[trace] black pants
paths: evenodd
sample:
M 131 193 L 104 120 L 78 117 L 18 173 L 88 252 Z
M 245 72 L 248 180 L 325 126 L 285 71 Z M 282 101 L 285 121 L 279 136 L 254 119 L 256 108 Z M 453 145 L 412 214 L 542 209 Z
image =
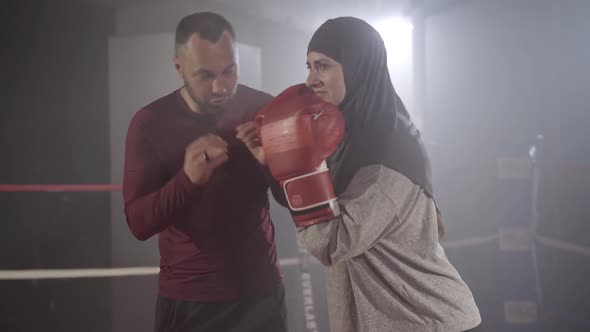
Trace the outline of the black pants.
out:
M 268 294 L 253 298 L 229 302 L 214 302 L 210 303 L 182 301 L 177 301 L 158 296 L 156 307 L 155 332 L 287 332 L 287 326 L 285 296 L 284 286 L 280 285 Z

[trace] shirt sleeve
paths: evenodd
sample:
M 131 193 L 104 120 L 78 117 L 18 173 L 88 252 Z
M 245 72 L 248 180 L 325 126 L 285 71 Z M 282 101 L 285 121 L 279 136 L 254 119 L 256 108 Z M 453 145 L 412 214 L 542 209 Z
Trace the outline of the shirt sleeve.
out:
M 198 194 L 198 188 L 190 180 L 182 169 L 173 177 L 168 180 L 162 178 L 162 166 L 149 142 L 146 138 L 148 133 L 145 125 L 147 116 L 140 111 L 134 117 L 130 123 L 126 139 L 123 185 L 124 210 L 129 228 L 136 238 L 143 241 L 160 232 L 172 225 L 176 215 L 189 199 L 193 202 Z
M 261 170 L 267 184 L 270 188 L 273 196 L 277 203 L 283 206 L 288 208 L 288 205 L 285 193 L 282 187 L 279 182 L 272 175 L 269 169 L 265 166 L 261 166 Z M 249 121 L 254 121 L 257 112 L 261 109 L 267 104 L 272 101 L 273 97 L 269 94 L 263 93 L 259 93 L 257 96 L 257 107 L 252 108 L 256 111 L 250 115 Z
M 404 176 L 385 167 L 376 165 L 365 167 L 357 172 L 346 190 L 340 197 L 341 213 L 339 217 L 328 222 L 317 224 L 298 230 L 298 239 L 307 250 L 323 264 L 327 266 L 340 263 L 359 255 L 370 249 L 384 237 L 395 230 L 403 219 L 420 193 L 420 189 Z
M 277 203 L 283 206 L 288 208 L 288 204 L 285 193 L 281 185 L 272 175 L 268 167 L 261 166 L 263 175 L 267 184 L 269 185 L 272 194 Z

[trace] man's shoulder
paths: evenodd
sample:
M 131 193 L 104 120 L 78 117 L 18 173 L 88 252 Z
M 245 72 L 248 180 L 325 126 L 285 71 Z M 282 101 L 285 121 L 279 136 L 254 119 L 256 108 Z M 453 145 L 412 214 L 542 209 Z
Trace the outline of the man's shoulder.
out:
M 271 100 L 274 97 L 270 94 L 250 87 L 239 83 L 236 94 L 236 99 L 242 103 L 243 103 L 254 108 L 260 108 Z
M 153 101 L 142 107 L 136 112 L 135 116 L 148 117 L 153 116 L 157 114 L 178 106 L 178 90 L 174 90 L 174 91 L 168 94 Z
M 142 108 L 143 109 L 151 110 L 153 112 L 157 112 L 169 109 L 174 106 L 175 108 L 178 104 L 179 93 L 178 95 L 179 90 L 177 89 L 168 94 L 153 101 Z
M 159 98 L 142 107 L 134 113 L 130 123 L 134 124 L 144 126 L 149 123 L 161 121 L 161 115 L 169 110 L 174 107 L 177 107 L 178 103 L 177 98 L 178 100 L 178 89 L 166 95 Z

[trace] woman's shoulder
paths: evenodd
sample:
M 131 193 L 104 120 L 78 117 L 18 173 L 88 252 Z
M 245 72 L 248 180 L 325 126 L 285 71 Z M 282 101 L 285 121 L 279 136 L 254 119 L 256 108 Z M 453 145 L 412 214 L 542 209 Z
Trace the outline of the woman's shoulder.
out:
M 375 164 L 362 167 L 355 173 L 346 190 L 343 194 L 341 198 L 348 199 L 358 198 L 370 192 L 378 192 L 386 195 L 391 198 L 395 198 L 419 190 L 419 187 L 403 174 L 386 166 L 379 164 Z
M 403 174 L 393 169 L 381 164 L 374 164 L 362 167 L 355 173 L 350 183 L 349 188 L 361 188 L 374 185 L 382 188 L 386 188 L 394 184 L 398 186 L 404 186 L 411 187 L 416 186 L 410 179 Z

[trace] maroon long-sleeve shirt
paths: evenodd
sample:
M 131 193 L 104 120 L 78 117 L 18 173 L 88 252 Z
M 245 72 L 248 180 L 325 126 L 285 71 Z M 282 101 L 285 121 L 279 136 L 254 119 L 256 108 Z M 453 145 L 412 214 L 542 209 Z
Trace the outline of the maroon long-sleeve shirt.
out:
M 274 239 L 274 228 L 270 218 L 267 192 L 270 184 L 278 201 L 284 204 L 284 197 L 267 169 L 259 164 L 244 145 L 235 138 L 235 126 L 254 119 L 255 112 L 272 98 L 268 94 L 240 85 L 228 110 L 217 116 L 202 115 L 192 112 L 177 90 L 139 110 L 132 119 L 127 133 L 124 170 L 123 192 L 127 222 L 132 233 L 142 241 L 159 233 L 160 265 L 159 294 L 172 299 L 204 302 L 232 300 L 270 290 L 282 282 Z M 183 170 L 184 152 L 189 143 L 207 133 L 217 134 L 229 143 L 229 161 L 216 170 L 206 185 L 193 185 Z

